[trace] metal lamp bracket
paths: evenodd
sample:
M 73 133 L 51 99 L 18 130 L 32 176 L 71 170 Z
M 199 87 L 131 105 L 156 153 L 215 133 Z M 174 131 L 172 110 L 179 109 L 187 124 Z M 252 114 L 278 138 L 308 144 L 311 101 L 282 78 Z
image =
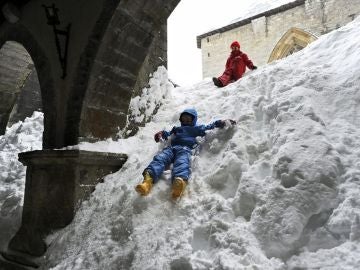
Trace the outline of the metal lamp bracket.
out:
M 58 56 L 62 70 L 62 74 L 61 78 L 64 80 L 67 74 L 66 72 L 67 66 L 67 59 L 69 39 L 70 34 L 71 24 L 68 24 L 65 29 L 60 29 L 56 26 L 60 25 L 60 21 L 58 15 L 58 7 L 57 9 L 54 3 L 50 6 L 42 5 L 42 6 L 45 10 L 48 25 L 52 26 L 54 34 L 56 47 Z

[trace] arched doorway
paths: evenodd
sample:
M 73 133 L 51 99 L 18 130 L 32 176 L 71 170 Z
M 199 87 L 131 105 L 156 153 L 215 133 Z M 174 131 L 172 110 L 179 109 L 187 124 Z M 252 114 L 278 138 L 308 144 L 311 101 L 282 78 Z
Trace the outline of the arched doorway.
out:
M 275 60 L 281 59 L 285 57 L 303 49 L 310 43 L 317 39 L 317 37 L 310 33 L 298 28 L 292 27 L 285 33 L 277 43 L 272 52 L 269 58 L 268 63 L 269 63 Z
M 41 111 L 42 105 L 41 100 L 40 87 L 35 67 L 30 55 L 24 47 L 20 43 L 13 41 L 7 41 L 0 49 L 0 94 L 1 98 L 0 109 L 0 135 L 4 134 L 7 126 L 23 120 L 27 117 L 31 116 L 35 110 Z

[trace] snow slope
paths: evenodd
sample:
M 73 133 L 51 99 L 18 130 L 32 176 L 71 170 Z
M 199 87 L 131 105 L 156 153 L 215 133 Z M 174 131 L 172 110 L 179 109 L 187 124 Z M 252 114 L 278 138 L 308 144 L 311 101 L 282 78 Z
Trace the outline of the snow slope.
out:
M 46 254 L 43 269 L 210 269 L 357 269 L 360 264 L 360 83 L 360 72 L 358 66 L 360 59 L 360 18 L 349 24 L 324 36 L 301 51 L 285 59 L 260 68 L 227 87 L 219 89 L 208 79 L 186 88 L 173 88 L 168 84 L 166 71 L 161 67 L 155 74 L 150 88 L 132 103 L 135 112 L 144 111 L 150 113 L 155 104 L 162 104 L 152 121 L 141 128 L 136 136 L 116 141 L 109 140 L 91 144 L 84 143 L 75 147 L 87 150 L 121 152 L 130 155 L 122 170 L 106 177 L 104 183 L 99 184 L 89 200 L 83 203 L 74 220 L 70 225 L 48 237 L 49 248 Z M 193 106 L 198 110 L 199 122 L 208 123 L 216 119 L 235 119 L 238 125 L 210 131 L 200 142 L 201 147 L 192 158 L 192 177 L 185 196 L 176 203 L 170 199 L 170 172 L 166 171 L 149 196 L 139 197 L 133 187 L 142 180 L 141 173 L 152 158 L 166 143 L 156 144 L 153 140 L 153 133 L 177 125 L 180 111 Z
M 42 148 L 43 114 L 35 111 L 31 117 L 17 123 L 6 130 L 6 134 L 0 137 L 0 250 L 5 250 L 7 244 L 11 237 L 17 230 L 20 225 L 25 185 L 26 168 L 18 160 L 18 153 L 27 151 L 38 150 Z

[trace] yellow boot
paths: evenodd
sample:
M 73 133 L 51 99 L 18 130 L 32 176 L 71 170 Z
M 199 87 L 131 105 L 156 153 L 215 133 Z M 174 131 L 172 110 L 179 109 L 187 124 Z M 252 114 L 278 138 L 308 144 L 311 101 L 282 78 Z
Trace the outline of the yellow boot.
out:
M 149 194 L 152 188 L 153 184 L 153 180 L 150 174 L 146 171 L 144 174 L 144 178 L 142 183 L 137 185 L 135 188 L 135 189 L 140 195 L 145 196 Z
M 186 187 L 187 183 L 187 181 L 185 181 L 181 178 L 176 176 L 173 182 L 172 189 L 172 197 L 173 199 L 177 199 L 177 198 L 181 197 Z

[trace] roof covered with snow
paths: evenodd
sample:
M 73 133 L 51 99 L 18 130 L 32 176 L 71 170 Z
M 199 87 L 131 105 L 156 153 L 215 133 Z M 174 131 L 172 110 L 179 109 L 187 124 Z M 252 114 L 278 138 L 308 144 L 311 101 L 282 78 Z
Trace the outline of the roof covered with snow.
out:
M 211 30 L 201 35 L 197 36 L 197 47 L 201 49 L 201 40 L 206 37 L 219 33 L 222 33 L 239 27 L 247 24 L 251 23 L 251 21 L 264 16 L 270 16 L 293 8 L 304 4 L 306 0 L 280 0 L 278 1 L 262 1 L 254 3 L 251 7 L 243 12 L 241 16 L 230 22 L 229 24 L 219 28 Z

